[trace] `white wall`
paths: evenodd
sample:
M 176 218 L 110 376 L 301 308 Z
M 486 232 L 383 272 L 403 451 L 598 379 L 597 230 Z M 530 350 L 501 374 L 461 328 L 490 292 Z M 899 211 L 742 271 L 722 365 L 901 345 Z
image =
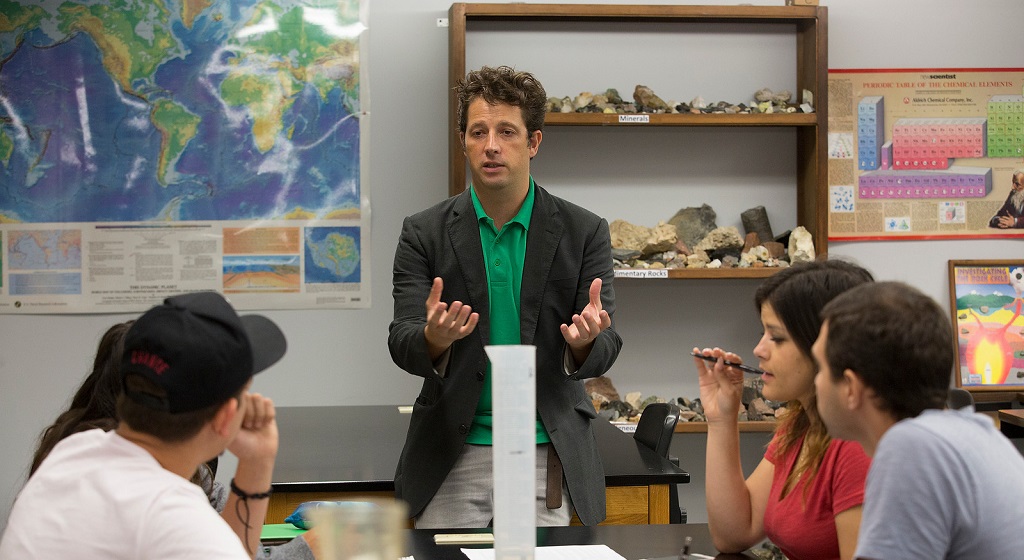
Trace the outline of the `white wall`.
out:
M 281 363 L 257 378 L 256 389 L 274 397 L 278 405 L 377 404 L 411 403 L 419 383 L 393 366 L 386 349 L 387 326 L 391 317 L 391 260 L 403 217 L 444 198 L 447 192 L 447 30 L 435 26 L 436 17 L 447 17 L 447 0 L 371 0 L 369 76 L 372 102 L 369 173 L 372 202 L 372 309 L 353 311 L 277 311 L 265 313 L 280 324 L 289 337 L 290 351 Z M 1019 46 L 1019 22 L 1024 20 L 1024 5 L 1017 0 L 981 0 L 971 3 L 948 0 L 832 0 L 829 5 L 829 51 L 831 68 L 972 67 L 1024 67 L 1024 51 Z M 695 344 L 716 344 L 749 354 L 759 330 L 751 301 L 756 281 L 735 280 L 661 283 L 618 282 L 618 326 L 626 344 L 611 376 L 619 390 L 671 396 L 697 394 L 697 386 L 684 350 Z M 101 332 L 125 315 L 47 316 L 5 316 L 0 316 L 0 410 L 7 425 L 0 435 L 0 528 L 25 475 L 37 435 L 61 409 L 86 372 Z M 969 241 L 832 243 L 831 254 L 852 258 L 871 269 L 879 279 L 899 279 L 915 284 L 947 306 L 946 263 L 948 259 L 1021 257 L 1021 241 Z M 557 130 L 550 130 L 544 144 L 557 158 L 544 159 L 544 148 L 535 169 L 538 181 L 569 198 L 576 198 L 612 218 L 620 217 L 653 225 L 666 210 L 628 216 L 611 214 L 624 194 L 620 190 L 594 189 L 583 194 L 561 188 L 557 182 L 571 177 L 573 161 L 560 161 L 573 149 L 559 146 Z M 693 522 L 706 521 L 703 505 L 703 438 L 677 438 L 672 451 L 695 476 L 683 499 Z M 709 178 L 743 181 L 742 174 L 725 167 L 706 174 Z M 759 451 L 764 439 L 753 437 L 745 450 L 748 464 Z M 678 200 L 668 212 L 691 203 Z M 550 68 L 521 68 L 544 74 Z M 753 3 L 779 6 L 781 0 Z M 650 2 L 656 4 L 701 2 Z

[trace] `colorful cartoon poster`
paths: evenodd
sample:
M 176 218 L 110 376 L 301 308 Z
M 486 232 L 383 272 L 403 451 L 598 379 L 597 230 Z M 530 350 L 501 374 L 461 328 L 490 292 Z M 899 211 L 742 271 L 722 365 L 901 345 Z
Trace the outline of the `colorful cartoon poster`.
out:
M 229 294 L 240 309 L 368 307 L 369 303 L 369 195 L 362 179 L 366 130 L 365 87 L 366 0 L 267 0 L 262 2 L 111 0 L 61 2 L 5 1 L 0 26 L 0 249 L 0 313 L 138 312 L 174 293 L 211 289 Z
M 828 138 L 829 239 L 843 241 L 907 239 L 1024 238 L 1024 69 L 917 69 L 883 70 L 829 70 Z
M 1024 286 L 1024 261 L 950 261 L 951 308 L 957 339 L 957 354 L 956 361 L 957 385 L 969 389 L 996 389 L 1007 390 L 1024 386 L 1024 317 L 1022 313 Z

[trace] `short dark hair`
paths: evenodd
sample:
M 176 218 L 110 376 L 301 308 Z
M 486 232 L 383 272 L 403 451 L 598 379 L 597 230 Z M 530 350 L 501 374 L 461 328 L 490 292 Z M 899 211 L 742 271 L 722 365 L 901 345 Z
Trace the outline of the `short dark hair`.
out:
M 454 88 L 458 97 L 458 120 L 460 132 L 465 133 L 467 129 L 468 109 L 473 100 L 480 97 L 490 104 L 503 103 L 520 108 L 529 135 L 543 128 L 546 111 L 546 92 L 538 80 L 530 72 L 518 71 L 508 66 L 500 66 L 496 68 L 485 66 L 477 70 L 469 72 Z
M 168 443 L 181 443 L 197 435 L 204 425 L 212 419 L 228 399 L 240 399 L 244 388 L 235 395 L 224 401 L 193 411 L 175 413 L 155 409 L 128 397 L 123 392 L 119 397 L 117 403 L 117 412 L 121 422 L 126 423 L 132 430 L 150 435 Z M 125 379 L 125 386 L 128 390 L 148 394 L 158 398 L 166 398 L 166 391 L 142 375 L 128 373 Z
M 947 315 L 935 301 L 915 288 L 900 282 L 877 282 L 854 288 L 831 301 L 822 312 L 822 319 L 828 323 L 828 335 L 825 356 L 833 378 L 838 380 L 846 370 L 851 370 L 875 393 L 878 406 L 899 420 L 916 416 L 926 409 L 945 408 L 954 362 L 954 343 L 952 326 Z
M 798 263 L 782 270 L 765 280 L 755 292 L 755 304 L 759 313 L 764 303 L 770 304 L 772 308 L 802 352 L 808 357 L 812 356 L 811 349 L 818 335 L 821 325 L 820 311 L 827 303 L 838 295 L 853 287 L 874 280 L 869 271 L 853 263 L 834 259 Z

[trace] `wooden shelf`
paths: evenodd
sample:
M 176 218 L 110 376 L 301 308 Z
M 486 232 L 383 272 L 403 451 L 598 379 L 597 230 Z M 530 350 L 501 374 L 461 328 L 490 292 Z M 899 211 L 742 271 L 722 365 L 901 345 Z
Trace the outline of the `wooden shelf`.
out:
M 774 431 L 777 424 L 775 421 L 740 421 L 738 430 L 742 433 L 770 433 Z M 674 428 L 674 433 L 706 433 L 708 424 L 705 422 L 685 422 L 679 421 Z M 628 433 L 633 433 L 635 430 L 635 422 L 612 422 L 613 425 Z M 626 429 L 632 425 L 632 429 Z
M 665 126 L 676 126 L 695 127 L 704 126 L 757 127 L 797 127 L 816 126 L 817 118 L 815 114 L 795 113 L 763 114 L 736 114 L 714 113 L 710 114 L 670 113 L 659 114 L 635 113 L 631 114 L 591 113 L 548 113 L 545 119 L 545 126 L 617 126 L 626 127 Z M 646 117 L 650 122 L 620 122 L 620 117 L 639 117 Z
M 691 20 L 754 23 L 762 23 L 768 20 L 797 23 L 817 15 L 815 6 L 757 6 L 659 5 L 572 4 L 476 3 L 459 3 L 452 6 L 453 13 L 457 8 L 462 16 L 477 19 L 503 20 L 508 19 L 564 20 L 570 21 L 616 19 L 649 20 L 657 21 L 668 20 Z
M 740 433 L 751 433 L 756 432 L 769 433 L 774 431 L 777 423 L 773 421 L 742 421 L 738 423 Z M 676 424 L 675 433 L 707 433 L 707 422 L 680 422 Z
M 769 277 L 783 269 L 778 267 L 768 268 L 720 268 L 716 269 L 708 268 L 662 269 L 615 269 L 615 281 L 626 280 L 693 279 L 741 279 L 746 278 L 761 279 Z
M 817 255 L 827 254 L 828 243 L 827 106 L 827 8 L 822 6 L 706 6 L 597 4 L 453 3 L 449 11 L 449 196 L 465 191 L 467 183 L 466 162 L 460 141 L 457 119 L 458 101 L 453 88 L 466 74 L 466 36 L 468 25 L 475 22 L 498 22 L 512 31 L 517 23 L 556 22 L 570 31 L 582 24 L 613 22 L 630 25 L 681 23 L 719 24 L 785 25 L 784 32 L 792 33 L 795 40 L 796 93 L 808 90 L 814 95 L 816 113 L 748 114 L 644 114 L 647 122 L 620 122 L 620 115 L 599 113 L 550 113 L 544 121 L 549 126 L 634 128 L 639 127 L 793 127 L 796 132 L 796 223 L 803 226 L 812 234 Z M 766 278 L 778 270 L 684 270 L 671 272 L 667 278 Z

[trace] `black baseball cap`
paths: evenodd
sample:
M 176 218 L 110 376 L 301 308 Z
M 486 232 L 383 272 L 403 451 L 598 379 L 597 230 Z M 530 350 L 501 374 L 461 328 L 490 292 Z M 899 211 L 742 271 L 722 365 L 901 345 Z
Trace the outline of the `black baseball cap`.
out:
M 239 316 L 223 296 L 213 290 L 169 297 L 162 304 L 152 308 L 135 321 L 125 337 L 122 371 L 124 376 L 138 374 L 153 382 L 167 393 L 165 398 L 126 388 L 126 396 L 147 407 L 174 413 L 194 411 L 223 402 L 240 391 L 252 376 L 275 364 L 285 353 L 287 345 L 283 332 L 269 319 L 259 315 Z

